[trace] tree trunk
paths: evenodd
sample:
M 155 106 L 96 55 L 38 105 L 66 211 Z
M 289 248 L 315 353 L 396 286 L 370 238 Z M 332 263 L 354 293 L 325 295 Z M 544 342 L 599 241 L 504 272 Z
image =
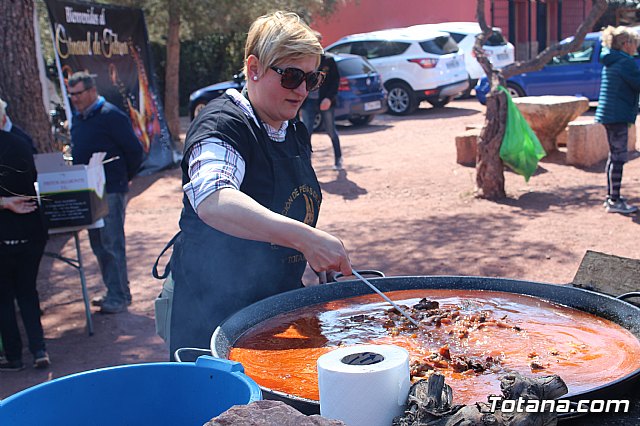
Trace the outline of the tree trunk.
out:
M 607 8 L 607 0 L 592 0 L 593 6 L 589 14 L 579 26 L 573 41 L 563 44 L 557 43 L 548 47 L 534 58 L 525 62 L 518 61 L 499 70 L 495 70 L 485 54 L 482 47 L 492 32 L 485 19 L 485 0 L 476 0 L 476 17 L 483 33 L 476 38 L 473 51 L 477 59 L 490 81 L 491 93 L 487 98 L 486 120 L 478 142 L 476 169 L 476 197 L 495 200 L 505 197 L 503 165 L 499 155 L 499 151 L 506 125 L 507 113 L 506 95 L 496 90 L 498 85 L 505 86 L 505 80 L 512 76 L 522 73 L 541 69 L 553 56 L 564 54 L 579 48 L 588 32 L 592 29 L 594 24 Z
M 495 72 L 493 66 L 484 53 L 483 45 L 493 30 L 486 24 L 485 13 L 485 5 L 484 0 L 477 0 L 476 7 L 476 17 L 483 32 L 475 41 L 473 50 L 478 61 L 489 78 L 491 90 L 487 97 L 485 117 L 485 122 L 478 139 L 476 159 L 476 197 L 495 200 L 505 197 L 503 163 L 499 156 L 499 151 L 505 131 L 507 110 L 506 96 L 495 88 L 500 84 L 504 85 L 504 80 L 500 75 L 500 71 Z
M 506 95 L 502 92 L 496 91 L 487 96 L 485 122 L 478 141 L 476 163 L 476 196 L 487 199 L 495 200 L 505 197 L 503 165 L 502 161 L 499 156 L 499 151 L 505 131 L 507 116 L 507 100 Z
M 171 137 L 174 141 L 179 140 L 180 130 L 179 105 L 179 75 L 180 53 L 180 0 L 168 0 L 169 23 L 167 45 L 167 56 L 165 80 L 165 116 Z
M 24 129 L 34 139 L 39 152 L 54 152 L 52 134 L 47 112 L 42 97 L 42 89 L 36 57 L 34 53 L 36 49 L 34 26 L 34 0 L 1 0 L 0 5 L 0 51 L 2 55 L 0 62 L 0 95 L 9 105 L 7 113 L 13 123 Z

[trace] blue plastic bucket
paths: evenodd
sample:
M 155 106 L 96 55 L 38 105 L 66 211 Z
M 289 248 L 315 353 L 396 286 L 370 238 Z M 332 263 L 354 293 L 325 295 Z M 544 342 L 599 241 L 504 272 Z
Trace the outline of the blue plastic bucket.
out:
M 260 388 L 253 380 L 244 374 L 244 369 L 240 363 L 206 356 L 202 356 L 193 363 L 153 363 L 121 366 L 88 371 L 64 377 L 29 388 L 0 401 L 0 426 L 63 425 L 103 425 L 107 426 L 128 425 L 180 426 L 185 425 L 201 425 L 235 405 L 243 404 L 262 399 Z

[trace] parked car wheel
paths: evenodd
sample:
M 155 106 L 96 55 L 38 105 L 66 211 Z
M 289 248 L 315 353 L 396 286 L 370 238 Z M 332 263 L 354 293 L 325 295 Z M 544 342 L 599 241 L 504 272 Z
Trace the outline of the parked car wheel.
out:
M 473 79 L 469 77 L 468 79 L 469 85 L 469 86 L 466 90 L 456 97 L 456 99 L 467 99 L 472 97 L 471 92 L 475 87 L 477 83 L 478 79 Z
M 519 86 L 513 83 L 509 82 L 507 82 L 507 89 L 512 98 L 521 97 L 527 96 L 523 89 Z
M 392 82 L 387 85 L 388 95 L 388 99 L 387 101 L 390 113 L 396 115 L 405 115 L 413 113 L 418 105 L 411 89 L 406 83 L 400 82 Z
M 317 113 L 314 118 L 313 127 L 313 132 L 319 131 L 323 130 L 323 126 L 322 115 L 319 113 Z
M 452 97 L 447 97 L 443 98 L 430 98 L 426 100 L 435 108 L 441 108 L 448 104 L 451 101 Z
M 375 115 L 371 114 L 373 115 L 361 116 L 353 116 L 348 119 L 353 125 L 358 126 L 369 124 L 374 119 Z

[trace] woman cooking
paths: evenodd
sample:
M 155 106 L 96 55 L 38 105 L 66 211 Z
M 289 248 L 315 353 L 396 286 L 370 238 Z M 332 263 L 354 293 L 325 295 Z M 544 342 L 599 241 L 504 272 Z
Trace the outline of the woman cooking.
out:
M 214 329 L 229 315 L 255 302 L 275 294 L 302 287 L 301 280 L 307 262 L 316 271 L 336 270 L 348 276 L 351 272 L 349 258 L 342 243 L 338 238 L 315 228 L 322 196 L 310 159 L 311 147 L 308 131 L 295 117 L 309 92 L 319 88 L 325 75 L 317 70 L 323 50 L 312 30 L 294 13 L 276 12 L 257 19 L 250 28 L 245 48 L 244 72 L 248 82 L 242 93 L 232 89 L 208 104 L 192 123 L 187 133 L 182 164 L 184 197 L 180 225 L 181 233 L 175 243 L 170 266 L 175 286 L 171 313 L 170 348 L 172 357 L 176 349 L 187 347 L 207 348 Z

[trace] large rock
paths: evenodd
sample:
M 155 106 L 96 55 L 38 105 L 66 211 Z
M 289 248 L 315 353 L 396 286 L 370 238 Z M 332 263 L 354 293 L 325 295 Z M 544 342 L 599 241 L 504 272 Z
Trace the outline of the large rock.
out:
M 589 167 L 607 158 L 609 152 L 606 131 L 602 124 L 591 121 L 573 121 L 567 127 L 567 138 L 566 147 L 567 151 L 566 162 L 569 164 L 581 167 Z M 629 127 L 628 142 L 628 151 L 635 151 L 636 145 L 636 131 L 635 124 Z
M 629 127 L 628 140 L 628 150 L 629 152 L 636 151 L 636 146 L 637 136 L 636 125 L 634 124 Z
M 568 124 L 568 131 L 566 147 L 567 148 L 566 163 L 572 165 L 583 167 L 587 167 L 595 164 L 607 158 L 609 150 L 606 133 L 604 126 L 599 123 L 591 122 L 573 122 Z
M 229 425 L 258 426 L 346 426 L 344 422 L 325 418 L 318 415 L 306 416 L 283 402 L 268 400 L 259 400 L 246 405 L 240 405 L 234 406 L 220 415 L 207 422 L 204 426 L 225 426 Z
M 564 130 L 569 122 L 572 121 L 589 109 L 589 103 L 588 99 L 584 97 L 566 96 L 529 96 L 531 97 L 514 98 L 513 101 L 538 137 L 545 151 L 549 153 L 557 149 L 556 139 Z

